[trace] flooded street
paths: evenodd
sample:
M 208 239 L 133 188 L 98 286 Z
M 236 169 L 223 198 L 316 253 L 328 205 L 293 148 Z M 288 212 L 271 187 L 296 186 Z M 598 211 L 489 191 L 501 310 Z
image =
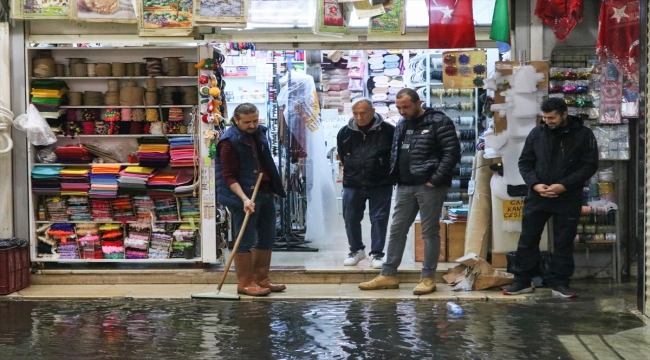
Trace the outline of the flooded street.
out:
M 459 302 L 464 314 L 458 317 L 447 313 L 444 302 L 403 300 L 295 301 L 258 301 L 136 300 L 0 301 L 0 359 L 425 359 L 574 359 L 559 338 L 569 336 L 581 341 L 581 336 L 597 335 L 601 337 L 644 326 L 641 321 L 627 310 L 623 299 L 610 298 L 603 302 L 590 298 L 579 298 L 574 301 L 550 299 L 520 302 Z

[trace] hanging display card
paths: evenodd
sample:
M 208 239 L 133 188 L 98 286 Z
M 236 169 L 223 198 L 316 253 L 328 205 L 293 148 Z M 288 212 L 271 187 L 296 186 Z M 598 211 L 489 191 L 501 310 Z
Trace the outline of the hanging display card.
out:
M 601 88 L 600 111 L 600 118 L 599 122 L 603 124 L 621 124 L 621 110 L 622 88 L 622 75 L 613 63 L 608 62 L 601 75 Z
M 461 89 L 482 87 L 487 71 L 486 62 L 486 54 L 485 50 L 472 50 L 470 51 L 453 51 L 443 52 L 443 84 L 445 89 Z
M 70 0 L 69 4 L 70 8 L 69 15 L 70 19 L 75 21 L 94 22 L 132 23 L 137 22 L 133 1 L 129 0 Z
M 249 4 L 249 0 L 232 0 L 224 1 L 202 0 L 194 0 L 194 20 L 195 24 L 214 23 L 237 23 L 245 25 L 247 21 Z
M 69 15 L 69 5 L 67 1 L 36 0 L 14 0 L 11 2 L 12 18 L 21 19 L 68 19 Z
M 193 0 L 183 0 L 171 2 L 167 0 L 147 0 L 138 2 L 140 16 L 138 23 L 139 36 L 191 36 L 194 30 L 193 23 Z
M 251 0 L 248 9 L 248 21 L 252 23 L 271 24 L 296 25 L 309 25 L 309 18 L 304 15 L 310 13 L 311 1 L 307 0 L 281 0 L 277 1 L 271 0 Z
M 314 34 L 327 34 L 340 35 L 348 33 L 348 29 L 346 17 L 345 3 L 339 3 L 335 0 L 317 0 L 317 10 L 316 14 L 317 18 L 314 27 Z
M 385 11 L 382 15 L 371 17 L 369 21 L 368 32 L 369 35 L 402 35 L 405 31 L 405 15 L 404 8 L 405 0 L 388 0 L 383 6 Z

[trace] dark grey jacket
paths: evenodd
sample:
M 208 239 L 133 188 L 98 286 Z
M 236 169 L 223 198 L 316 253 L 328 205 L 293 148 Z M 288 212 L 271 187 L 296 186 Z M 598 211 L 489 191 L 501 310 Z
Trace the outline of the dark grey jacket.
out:
M 350 119 L 349 124 L 341 128 L 337 136 L 337 150 L 344 167 L 343 186 L 350 188 L 374 187 L 392 185 L 389 177 L 391 148 L 395 127 L 384 121 L 380 114 L 375 114 L 374 123 L 366 134 L 360 131 L 354 119 Z
M 576 199 L 581 199 L 584 185 L 595 173 L 598 168 L 598 149 L 595 137 L 591 130 L 583 125 L 583 121 L 579 117 L 569 116 L 569 125 L 552 132 L 544 122 L 532 130 L 527 138 L 518 162 L 519 171 L 529 189 L 529 196 L 540 197 L 542 196 L 532 189 L 536 184 L 562 184 L 567 190 L 551 200 Z
M 455 127 L 451 119 L 441 112 L 426 107 L 423 120 L 412 134 L 409 146 L 410 158 L 409 168 L 414 182 L 423 184 L 429 182 L 436 186 L 450 186 L 454 168 L 461 159 L 460 144 Z M 402 119 L 397 123 L 391 151 L 391 180 L 398 183 L 399 177 L 399 166 L 398 161 L 399 153 L 407 128 L 407 120 Z

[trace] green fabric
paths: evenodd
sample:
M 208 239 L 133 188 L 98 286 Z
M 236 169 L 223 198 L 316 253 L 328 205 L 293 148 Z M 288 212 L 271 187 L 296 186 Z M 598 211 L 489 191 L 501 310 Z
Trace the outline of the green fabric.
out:
M 510 43 L 510 35 L 509 22 L 508 5 L 507 0 L 496 0 L 493 16 L 489 39 L 509 43 Z
M 67 88 L 67 85 L 65 81 L 59 80 L 53 80 L 40 79 L 36 80 L 32 80 L 32 88 L 37 89 L 59 90 L 63 88 Z

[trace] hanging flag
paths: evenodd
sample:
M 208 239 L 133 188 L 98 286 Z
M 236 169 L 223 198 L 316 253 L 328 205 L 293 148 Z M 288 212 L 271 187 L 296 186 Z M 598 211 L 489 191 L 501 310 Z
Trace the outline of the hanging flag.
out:
M 535 9 L 535 15 L 541 19 L 544 24 L 552 28 L 556 37 L 559 41 L 563 41 L 577 24 L 582 21 L 583 11 L 583 0 L 538 0 Z
M 493 15 L 491 28 L 489 37 L 490 39 L 510 44 L 510 32 L 509 19 L 508 4 L 507 0 L 496 0 Z
M 472 0 L 426 0 L 429 14 L 429 35 L 428 48 L 433 49 L 471 48 L 476 46 L 474 23 L 472 5 Z
M 639 71 L 638 63 L 640 54 L 639 50 L 639 40 L 640 32 L 639 15 L 640 9 L 638 0 L 609 0 L 602 2 L 600 11 L 599 26 L 596 50 L 597 54 L 604 60 L 610 61 L 631 80 L 635 83 L 638 83 Z

